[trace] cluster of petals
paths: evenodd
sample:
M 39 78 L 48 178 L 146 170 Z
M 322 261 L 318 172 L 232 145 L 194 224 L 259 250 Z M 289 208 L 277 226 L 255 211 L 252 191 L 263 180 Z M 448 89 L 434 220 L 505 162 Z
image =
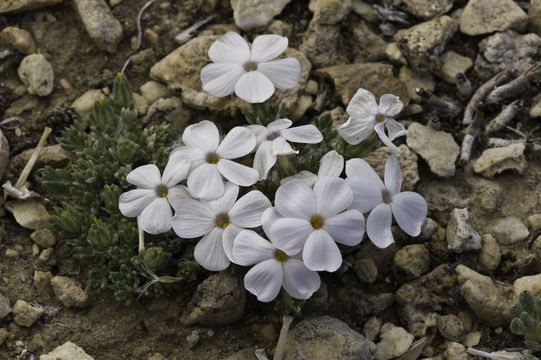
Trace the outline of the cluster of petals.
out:
M 257 141 L 257 150 L 255 154 L 253 167 L 259 172 L 259 179 L 265 179 L 269 171 L 275 164 L 279 155 L 288 155 L 299 153 L 292 148 L 288 141 L 296 143 L 316 144 L 323 140 L 323 136 L 316 126 L 310 124 L 291 128 L 292 121 L 288 119 L 278 119 L 266 126 L 256 125 L 251 125 L 247 127 L 255 134 Z
M 239 97 L 249 103 L 260 103 L 265 101 L 273 95 L 275 88 L 288 89 L 295 87 L 299 80 L 301 67 L 299 61 L 294 58 L 285 58 L 273 60 L 287 49 L 288 41 L 286 37 L 271 34 L 261 35 L 254 39 L 251 48 L 244 38 L 234 32 L 228 32 L 213 43 L 209 48 L 208 55 L 213 63 L 206 65 L 201 72 L 202 89 L 212 95 L 218 97 L 223 97 L 234 93 Z
M 361 87 L 352 98 L 346 110 L 350 116 L 346 122 L 340 126 L 338 132 L 347 143 L 355 145 L 365 140 L 374 130 L 381 140 L 396 156 L 400 156 L 400 150 L 392 142 L 395 138 L 406 135 L 407 131 L 402 124 L 393 119 L 402 109 L 403 104 L 396 95 L 386 94 L 382 95 L 378 104 L 374 95 Z
M 325 177 L 339 177 L 344 169 L 344 160 L 343 156 L 338 153 L 334 150 L 332 150 L 323 155 L 320 160 L 320 164 L 317 175 L 309 171 L 303 170 L 292 176 L 287 177 L 281 180 L 281 184 L 284 184 L 292 180 L 297 179 L 305 181 L 308 185 L 313 186 L 318 179 Z
M 366 223 L 366 231 L 369 238 L 377 247 L 384 248 L 392 244 L 394 240 L 391 230 L 392 218 L 394 217 L 399 227 L 409 235 L 414 237 L 419 235 L 427 214 L 427 204 L 424 198 L 419 194 L 411 191 L 401 192 L 402 174 L 397 158 L 392 156 L 387 159 L 385 166 L 384 183 L 370 165 L 362 159 L 351 159 L 346 162 L 346 180 L 352 189 L 354 197 L 351 207 L 357 209 L 363 213 L 370 211 Z

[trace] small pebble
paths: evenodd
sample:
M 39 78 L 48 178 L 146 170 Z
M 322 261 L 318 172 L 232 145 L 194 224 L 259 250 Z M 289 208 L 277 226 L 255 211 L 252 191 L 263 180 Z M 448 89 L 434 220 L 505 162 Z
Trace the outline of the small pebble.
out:
M 197 330 L 193 330 L 186 338 L 187 343 L 190 348 L 194 348 L 199 342 L 200 340 L 200 336 L 198 331 Z
M 19 254 L 16 250 L 12 249 L 6 249 L 5 254 L 6 257 L 11 258 L 15 258 L 19 256 Z

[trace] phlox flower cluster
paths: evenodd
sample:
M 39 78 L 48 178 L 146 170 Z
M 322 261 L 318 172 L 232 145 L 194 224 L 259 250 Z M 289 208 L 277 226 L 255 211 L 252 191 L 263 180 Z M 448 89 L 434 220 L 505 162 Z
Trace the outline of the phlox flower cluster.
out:
M 274 197 L 274 204 L 260 191 L 256 189 L 258 181 L 266 179 L 280 156 L 290 156 L 298 153 L 290 143 L 318 144 L 324 139 L 315 125 L 296 126 L 288 119 L 278 119 L 266 125 L 236 126 L 222 137 L 216 125 L 208 119 L 189 126 L 182 133 L 182 145 L 173 149 L 162 175 L 156 165 L 144 165 L 133 169 L 125 179 L 138 188 L 123 193 L 119 200 L 119 209 L 125 216 L 136 217 L 140 228 L 151 235 L 173 230 L 181 239 L 199 238 L 194 251 L 194 259 L 204 268 L 211 271 L 225 270 L 232 263 L 243 266 L 251 266 L 244 278 L 245 288 L 263 302 L 273 301 L 283 288 L 293 298 L 308 299 L 321 285 L 319 271 L 333 272 L 339 269 L 343 262 L 339 244 L 350 247 L 360 245 L 366 229 L 367 236 L 377 247 L 385 248 L 394 242 L 391 227 L 394 218 L 398 226 L 410 236 L 418 236 L 427 214 L 427 205 L 422 196 L 414 192 L 401 192 L 402 173 L 397 159 L 394 155 L 387 159 L 383 182 L 369 164 L 358 158 L 347 160 L 333 149 L 322 156 L 317 175 L 302 169 L 295 175 L 282 179 Z M 263 101 L 272 95 L 274 88 L 292 88 L 298 81 L 298 62 L 287 59 L 269 61 L 287 49 L 287 39 L 276 35 L 263 35 L 256 38 L 251 48 L 239 34 L 229 32 L 209 48 L 209 57 L 215 62 L 204 67 L 201 73 L 203 89 L 216 96 L 225 96 L 234 92 L 247 101 Z M 349 119 L 338 131 L 349 143 L 360 143 L 374 130 L 386 145 L 398 155 L 398 149 L 391 141 L 407 131 L 392 118 L 401 110 L 402 104 L 396 96 L 388 94 L 382 96 L 378 105 L 373 94 L 361 88 L 348 105 Z

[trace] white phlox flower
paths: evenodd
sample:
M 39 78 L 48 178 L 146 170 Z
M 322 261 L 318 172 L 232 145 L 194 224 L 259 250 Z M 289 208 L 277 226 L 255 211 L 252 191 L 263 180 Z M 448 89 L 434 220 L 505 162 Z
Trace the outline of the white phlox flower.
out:
M 419 194 L 411 191 L 401 192 L 402 174 L 397 158 L 392 156 L 387 159 L 385 166 L 384 183 L 368 163 L 361 159 L 351 159 L 346 162 L 346 179 L 354 193 L 354 199 L 351 207 L 365 213 L 371 210 L 366 223 L 367 234 L 370 239 L 377 247 L 384 248 L 395 242 L 391 231 L 392 217 L 394 217 L 399 227 L 410 236 L 418 236 L 427 214 L 427 204 L 424 198 Z
M 288 119 L 279 119 L 266 126 L 256 125 L 249 125 L 248 128 L 253 132 L 256 137 L 258 146 L 255 154 L 253 166 L 259 173 L 259 179 L 266 179 L 268 172 L 276 162 L 278 155 L 288 155 L 299 153 L 292 148 L 288 141 L 296 143 L 316 144 L 323 140 L 323 136 L 316 126 L 312 125 L 306 125 L 290 128 L 293 122 Z
M 271 206 L 270 201 L 259 191 L 255 190 L 249 192 L 238 200 L 239 187 L 229 182 L 225 184 L 225 190 L 223 196 L 215 200 L 210 201 L 187 199 L 180 201 L 175 208 L 175 215 L 173 219 L 173 229 L 178 236 L 184 238 L 192 238 L 203 237 L 196 245 L 194 253 L 195 260 L 205 269 L 213 271 L 225 270 L 233 259 L 232 254 L 233 242 L 237 234 L 242 230 L 248 228 L 255 228 L 262 225 L 262 213 Z
M 294 58 L 285 58 L 271 61 L 285 51 L 288 45 L 288 38 L 277 35 L 271 34 L 257 36 L 252 44 L 251 49 L 247 42 L 238 33 L 228 32 L 217 40 L 210 46 L 208 54 L 213 63 L 206 65 L 201 72 L 202 89 L 215 97 L 223 97 L 234 93 L 239 97 L 250 103 L 260 103 L 265 101 L 274 94 L 275 87 L 281 89 L 289 89 L 295 87 L 299 80 L 301 67 L 299 61 Z
M 364 232 L 364 218 L 361 212 L 357 210 L 347 210 L 353 201 L 353 192 L 343 178 L 325 177 L 318 180 L 312 187 L 302 180 L 293 180 L 279 187 L 275 197 L 275 208 L 281 218 L 277 219 L 270 227 L 270 237 L 276 247 L 291 255 L 302 252 L 303 261 L 307 268 L 314 271 L 336 271 L 342 263 L 342 257 L 336 242 L 351 246 L 357 245 L 361 242 Z
M 320 161 L 320 166 L 317 175 L 305 170 L 303 170 L 293 176 L 287 177 L 281 180 L 281 184 L 284 184 L 292 180 L 297 179 L 304 181 L 312 187 L 318 179 L 325 177 L 339 177 L 344 169 L 344 160 L 343 156 L 338 153 L 334 150 L 332 150 L 323 155 Z
M 190 198 L 190 194 L 184 185 L 178 185 L 186 176 L 189 170 L 190 164 L 178 154 L 172 153 L 161 177 L 158 166 L 152 164 L 141 166 L 131 171 L 126 177 L 127 182 L 137 186 L 138 188 L 121 194 L 119 201 L 119 209 L 124 216 L 129 217 L 137 217 L 138 223 L 141 229 L 150 234 L 157 234 L 165 232 L 171 229 L 172 213 L 171 207 L 175 208 L 180 200 Z
M 403 126 L 392 118 L 401 111 L 403 104 L 396 95 L 388 94 L 381 95 L 379 106 L 374 95 L 361 87 L 352 98 L 346 110 L 350 116 L 346 123 L 341 125 L 338 131 L 344 140 L 350 144 L 358 144 L 365 139 L 375 130 L 381 140 L 396 156 L 400 156 L 400 150 L 391 142 L 396 138 L 400 136 L 406 135 L 407 131 Z M 387 135 L 385 132 L 385 127 L 387 130 Z
M 255 295 L 260 302 L 268 302 L 274 300 L 282 287 L 291 296 L 298 299 L 308 299 L 314 292 L 318 290 L 321 284 L 320 278 L 317 272 L 309 270 L 299 258 L 293 254 L 281 250 L 275 247 L 272 241 L 268 241 L 252 230 L 244 230 L 239 233 L 235 239 L 233 247 L 233 256 L 237 264 L 245 266 L 254 266 L 245 274 L 244 283 L 246 290 Z
M 256 139 L 251 131 L 243 127 L 235 127 L 220 141 L 219 131 L 215 124 L 207 120 L 195 124 L 188 126 L 183 133 L 182 140 L 185 145 L 175 149 L 172 153 L 179 153 L 190 161 L 191 168 L 187 181 L 187 187 L 192 194 L 200 199 L 207 200 L 217 199 L 224 194 L 224 178 L 237 185 L 244 186 L 250 186 L 258 180 L 259 174 L 256 170 L 231 160 L 244 156 L 255 148 Z

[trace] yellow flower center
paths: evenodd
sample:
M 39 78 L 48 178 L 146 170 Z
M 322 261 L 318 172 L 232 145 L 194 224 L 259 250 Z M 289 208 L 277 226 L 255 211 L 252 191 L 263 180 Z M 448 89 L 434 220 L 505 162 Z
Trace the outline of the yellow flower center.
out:
M 161 184 L 157 186 L 155 190 L 158 197 L 163 197 L 161 198 L 167 197 L 168 193 L 168 189 L 166 185 Z
M 385 119 L 385 117 L 383 115 L 379 114 L 377 115 L 376 116 L 376 121 L 379 123 L 383 122 Z
M 249 72 L 257 70 L 258 66 L 259 65 L 255 62 L 251 61 L 248 62 L 244 64 L 244 69 Z
M 324 221 L 322 217 L 318 215 L 314 215 L 311 219 L 311 224 L 314 229 L 321 229 L 324 225 Z
M 382 192 L 382 199 L 385 204 L 390 204 L 392 199 L 392 197 L 388 190 L 387 189 L 383 189 Z
M 211 164 L 215 164 L 220 160 L 219 156 L 215 153 L 208 153 L 206 157 L 206 161 Z
M 288 255 L 284 252 L 281 250 L 277 249 L 274 254 L 275 259 L 279 261 L 280 262 L 284 262 L 288 259 Z
M 220 214 L 222 215 L 218 215 L 216 219 L 216 225 L 221 228 L 224 229 L 229 225 L 230 220 L 227 214 Z

